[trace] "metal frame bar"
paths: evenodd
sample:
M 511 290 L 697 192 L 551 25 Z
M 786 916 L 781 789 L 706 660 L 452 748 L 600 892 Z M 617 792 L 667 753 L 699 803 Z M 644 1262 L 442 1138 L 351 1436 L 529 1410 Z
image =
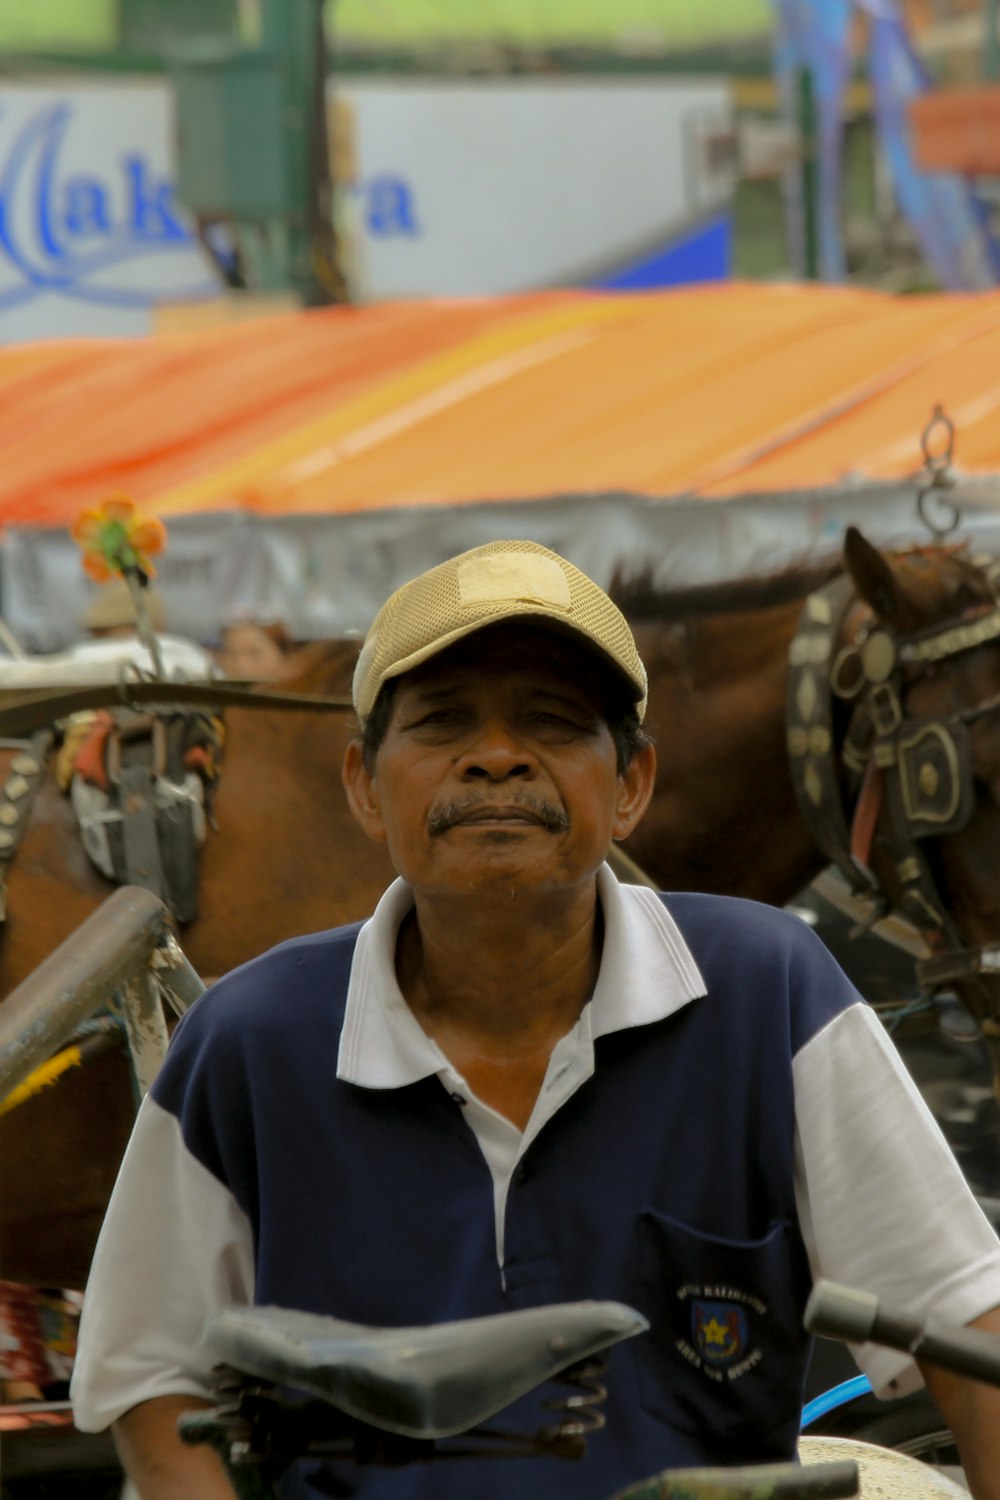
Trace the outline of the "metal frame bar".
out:
M 206 988 L 170 933 L 168 908 L 152 892 L 129 886 L 118 889 L 27 978 L 7 998 L 0 1009 L 0 1100 L 8 1095 L 69 1039 L 100 1007 L 113 1004 L 124 1021 L 138 1096 L 147 1092 L 166 1053 L 167 1034 L 161 1001 L 165 995 L 174 1010 L 181 1012 Z

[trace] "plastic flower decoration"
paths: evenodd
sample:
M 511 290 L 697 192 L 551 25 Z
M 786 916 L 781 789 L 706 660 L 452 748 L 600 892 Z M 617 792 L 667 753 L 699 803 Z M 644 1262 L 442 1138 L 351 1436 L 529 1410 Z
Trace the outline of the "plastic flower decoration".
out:
M 117 575 L 134 579 L 143 586 L 156 574 L 150 557 L 163 551 L 166 543 L 166 529 L 157 518 L 141 516 L 131 498 L 123 495 L 112 495 L 97 508 L 84 511 L 72 527 L 71 535 L 83 551 L 83 566 L 88 575 L 97 583 L 106 583 Z
M 165 681 L 164 661 L 143 592 L 156 571 L 150 558 L 164 549 L 166 542 L 166 529 L 158 519 L 140 515 L 133 501 L 125 495 L 112 495 L 95 509 L 84 511 L 71 529 L 72 537 L 82 549 L 84 570 L 97 584 L 106 584 L 118 575 L 126 584 L 136 616 L 136 628 L 139 638 L 150 654 L 155 677 Z

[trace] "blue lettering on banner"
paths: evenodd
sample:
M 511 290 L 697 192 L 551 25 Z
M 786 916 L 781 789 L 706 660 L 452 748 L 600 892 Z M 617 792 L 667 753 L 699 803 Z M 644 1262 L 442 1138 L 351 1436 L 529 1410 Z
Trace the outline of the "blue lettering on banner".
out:
M 216 281 L 206 274 L 188 287 L 108 285 L 108 271 L 151 253 L 191 248 L 196 242 L 178 214 L 173 187 L 140 153 L 128 153 L 120 159 L 121 181 L 61 171 L 61 159 L 74 108 L 64 99 L 35 111 L 22 125 L 0 165 L 0 266 L 16 271 L 18 283 L 0 289 L 0 311 L 48 292 L 114 307 L 147 307 L 164 298 L 202 297 L 218 289 Z
M 105 189 L 98 180 L 81 177 L 67 180 L 64 191 L 65 208 L 64 227 L 69 235 L 82 238 L 90 234 L 111 234 L 110 210 Z
M 421 232 L 416 218 L 413 189 L 402 177 L 383 173 L 360 185 L 365 199 L 365 224 L 370 233 L 381 238 L 401 236 L 418 237 Z
M 161 241 L 188 241 L 190 237 L 183 226 L 171 213 L 174 192 L 173 185 L 166 181 L 150 182 L 148 165 L 139 156 L 129 156 L 122 159 L 129 189 L 129 226 L 136 237 Z

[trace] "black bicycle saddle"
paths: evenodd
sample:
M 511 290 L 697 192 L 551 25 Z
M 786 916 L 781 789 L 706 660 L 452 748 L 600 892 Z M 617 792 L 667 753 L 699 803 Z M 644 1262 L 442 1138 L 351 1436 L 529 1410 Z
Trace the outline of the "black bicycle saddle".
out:
M 582 1301 L 507 1312 L 496 1315 L 415 1328 L 377 1328 L 278 1307 L 231 1308 L 209 1321 L 202 1343 L 217 1360 L 240 1371 L 271 1382 L 290 1385 L 322 1398 L 356 1419 L 394 1433 L 417 1438 L 441 1438 L 468 1431 L 569 1366 L 649 1327 L 642 1315 L 621 1303 Z

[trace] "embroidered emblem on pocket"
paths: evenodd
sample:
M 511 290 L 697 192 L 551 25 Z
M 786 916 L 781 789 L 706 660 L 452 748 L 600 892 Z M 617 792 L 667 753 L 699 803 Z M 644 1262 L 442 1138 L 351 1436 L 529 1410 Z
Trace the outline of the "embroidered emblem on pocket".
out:
M 730 1303 L 698 1300 L 691 1302 L 691 1322 L 694 1347 L 705 1360 L 714 1365 L 728 1365 L 736 1361 L 745 1350 L 747 1343 L 747 1318 L 743 1308 Z
M 678 1300 L 688 1305 L 690 1338 L 676 1338 L 675 1347 L 686 1360 L 715 1382 L 732 1381 L 755 1367 L 762 1358 L 762 1350 L 752 1342 L 751 1315 L 766 1316 L 768 1307 L 758 1297 L 731 1286 L 720 1287 L 688 1284 L 677 1289 Z

